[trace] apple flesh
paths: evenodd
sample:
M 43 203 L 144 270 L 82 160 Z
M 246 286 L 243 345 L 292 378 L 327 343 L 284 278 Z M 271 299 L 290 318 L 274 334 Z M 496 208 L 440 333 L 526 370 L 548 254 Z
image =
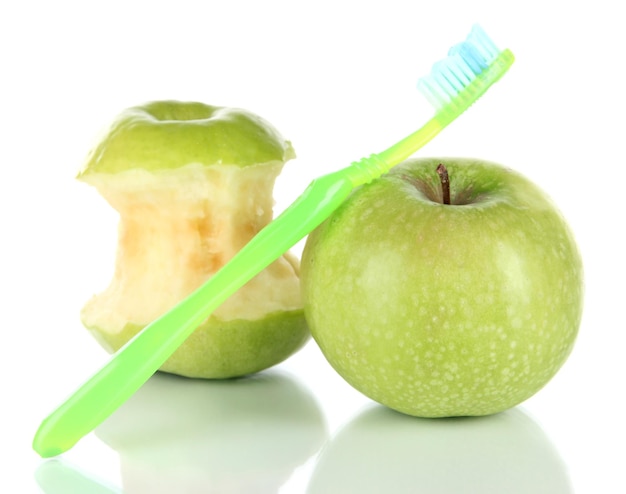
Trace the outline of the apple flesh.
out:
M 123 112 L 88 157 L 79 179 L 95 187 L 120 216 L 115 272 L 109 287 L 89 300 L 81 312 L 82 322 L 108 351 L 116 351 L 146 325 L 174 306 L 207 280 L 273 218 L 273 185 L 285 162 L 294 156 L 292 148 L 269 123 L 244 110 L 216 107 L 193 102 L 158 101 Z M 309 337 L 299 292 L 299 262 L 287 253 L 260 273 L 218 308 L 165 363 L 161 370 L 190 377 L 227 378 L 256 372 L 282 361 L 300 348 Z
M 453 158 L 409 159 L 384 176 L 356 190 L 335 213 L 308 237 L 303 253 L 301 278 L 306 317 L 312 334 L 328 361 L 351 385 L 374 400 L 406 414 L 424 417 L 487 415 L 513 407 L 536 393 L 556 374 L 572 350 L 581 320 L 583 300 L 583 274 L 581 258 L 572 234 L 561 214 L 544 192 L 526 178 L 502 166 L 479 160 Z M 447 168 L 450 185 L 450 204 L 443 204 L 443 187 L 437 169 L 442 162 Z

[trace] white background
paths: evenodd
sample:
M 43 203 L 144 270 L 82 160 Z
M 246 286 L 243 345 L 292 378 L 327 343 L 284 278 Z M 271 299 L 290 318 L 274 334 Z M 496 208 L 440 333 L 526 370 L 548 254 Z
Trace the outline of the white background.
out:
M 618 1 L 493 1 L 282 1 L 58 2 L 4 2 L 0 8 L 0 147 L 2 237 L 0 263 L 2 310 L 0 491 L 37 493 L 36 470 L 47 493 L 56 492 L 49 479 L 73 465 L 74 484 L 81 475 L 99 477 L 100 483 L 75 488 L 80 492 L 130 492 L 305 492 L 312 476 L 332 484 L 361 486 L 353 492 L 375 492 L 381 484 L 389 492 L 458 492 L 455 464 L 497 484 L 510 470 L 518 471 L 518 492 L 625 493 L 625 411 L 622 401 L 625 377 L 624 266 L 624 99 L 623 61 L 626 42 Z M 85 301 L 109 282 L 116 239 L 116 218 L 95 191 L 73 179 L 98 132 L 123 108 L 154 99 L 200 100 L 211 104 L 248 108 L 269 120 L 294 144 L 299 158 L 289 163 L 274 189 L 279 211 L 314 177 L 384 148 L 415 129 L 431 115 L 414 85 L 478 21 L 501 47 L 511 47 L 518 60 L 502 81 L 419 154 L 472 156 L 497 161 L 519 170 L 549 192 L 570 222 L 578 240 L 586 267 L 586 300 L 584 318 L 575 350 L 554 381 L 516 410 L 485 425 L 484 436 L 442 431 L 418 422 L 424 433 L 384 414 L 362 427 L 352 420 L 372 403 L 344 383 L 328 366 L 313 343 L 266 376 L 281 394 L 296 386 L 312 417 L 321 412 L 326 431 L 314 420 L 282 429 L 264 413 L 233 418 L 238 408 L 229 401 L 189 427 L 205 430 L 180 458 L 169 447 L 147 454 L 118 451 L 91 434 L 63 457 L 63 464 L 42 464 L 29 445 L 40 420 L 108 358 L 81 326 L 77 314 Z M 288 439 L 310 437 L 301 455 L 289 459 L 274 454 L 273 442 Z M 133 413 L 150 415 L 150 400 L 135 400 Z M 321 445 L 329 456 L 336 446 L 339 462 L 317 460 Z M 509 446 L 494 453 L 489 436 Z M 223 390 L 205 384 L 216 400 Z M 176 432 L 158 444 L 176 444 Z M 259 453 L 258 471 L 249 451 Z M 541 458 L 544 471 L 528 460 Z M 263 402 L 263 393 L 247 397 Z M 150 424 L 158 436 L 159 421 Z

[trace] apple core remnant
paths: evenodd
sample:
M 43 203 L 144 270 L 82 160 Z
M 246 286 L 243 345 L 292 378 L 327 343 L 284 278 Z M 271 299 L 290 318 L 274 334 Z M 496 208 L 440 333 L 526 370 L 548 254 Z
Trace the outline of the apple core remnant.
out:
M 89 300 L 81 312 L 82 322 L 108 351 L 116 351 L 143 328 L 193 292 L 215 273 L 262 228 L 273 219 L 273 186 L 286 161 L 294 157 L 293 147 L 268 122 L 245 110 L 213 106 L 195 102 L 158 101 L 123 111 L 89 155 L 78 178 L 95 187 L 119 214 L 118 244 L 114 275 L 109 287 Z M 288 252 L 261 272 L 219 307 L 162 366 L 161 370 L 190 377 L 227 378 L 253 373 L 276 364 L 297 351 L 310 337 L 304 317 L 299 288 L 299 262 Z

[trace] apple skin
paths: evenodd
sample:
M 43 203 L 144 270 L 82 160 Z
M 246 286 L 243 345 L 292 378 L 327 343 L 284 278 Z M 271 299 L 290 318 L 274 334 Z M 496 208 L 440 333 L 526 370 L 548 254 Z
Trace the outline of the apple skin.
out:
M 225 107 L 190 101 L 163 100 L 149 102 L 139 106 L 128 108 L 121 112 L 105 132 L 104 136 L 90 152 L 77 178 L 99 173 L 114 174 L 137 168 L 154 172 L 185 167 L 193 162 L 206 166 L 228 164 L 242 167 L 271 162 L 284 162 L 295 157 L 295 153 L 290 142 L 284 139 L 270 123 L 253 113 L 242 109 Z
M 201 324 L 169 358 L 159 369 L 164 372 L 195 378 L 222 379 L 249 375 L 267 369 L 288 358 L 300 349 L 309 339 L 309 331 L 301 310 L 287 310 L 267 314 L 257 320 L 238 319 L 225 321 L 212 315 Z M 91 328 L 91 333 L 100 344 L 111 353 L 118 350 L 144 327 L 140 325 L 127 324 L 121 332 L 111 332 L 98 327 Z
M 338 209 L 308 237 L 301 259 L 301 280 L 305 314 L 312 334 L 330 364 L 352 386 L 375 401 L 406 414 L 423 417 L 477 416 L 492 414 L 514 407 L 536 393 L 558 372 L 572 350 L 581 320 L 583 301 L 583 272 L 581 258 L 569 226 L 546 194 L 523 176 L 498 164 L 466 158 L 427 158 L 407 160 L 379 179 L 357 189 Z M 449 169 L 451 204 L 441 204 L 441 185 L 436 169 L 441 162 Z

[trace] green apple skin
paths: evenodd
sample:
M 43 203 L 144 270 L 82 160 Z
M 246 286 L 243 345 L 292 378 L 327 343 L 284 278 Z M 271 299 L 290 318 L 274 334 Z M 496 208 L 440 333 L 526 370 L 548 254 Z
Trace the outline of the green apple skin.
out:
M 242 167 L 271 162 L 284 162 L 296 156 L 290 142 L 284 139 L 270 123 L 253 113 L 242 109 L 210 105 L 198 102 L 164 100 L 151 102 L 123 110 L 106 131 L 105 135 L 90 152 L 78 178 L 97 173 L 116 174 L 135 167 L 154 172 L 184 167 L 193 163 L 205 166 L 228 164 Z
M 493 414 L 513 407 L 536 393 L 556 374 L 572 351 L 581 320 L 584 292 L 582 261 L 570 228 L 547 195 L 525 177 L 500 165 L 480 160 L 456 158 L 409 159 L 381 178 L 359 188 L 307 240 L 302 257 L 301 278 L 305 315 L 313 336 L 330 364 L 348 383 L 372 399 L 405 414 L 423 417 L 475 416 Z M 443 162 L 450 175 L 451 204 L 443 204 L 440 180 L 435 168 Z
M 163 372 L 194 378 L 225 379 L 253 374 L 271 367 L 286 359 L 299 350 L 309 339 L 309 331 L 301 310 L 291 310 L 268 314 L 257 320 L 238 319 L 224 321 L 212 316 L 202 323 L 168 359 L 159 369 Z M 114 333 L 98 327 L 91 328 L 91 333 L 98 342 L 111 353 L 118 350 L 142 329 L 142 325 L 127 324 L 122 331 Z

